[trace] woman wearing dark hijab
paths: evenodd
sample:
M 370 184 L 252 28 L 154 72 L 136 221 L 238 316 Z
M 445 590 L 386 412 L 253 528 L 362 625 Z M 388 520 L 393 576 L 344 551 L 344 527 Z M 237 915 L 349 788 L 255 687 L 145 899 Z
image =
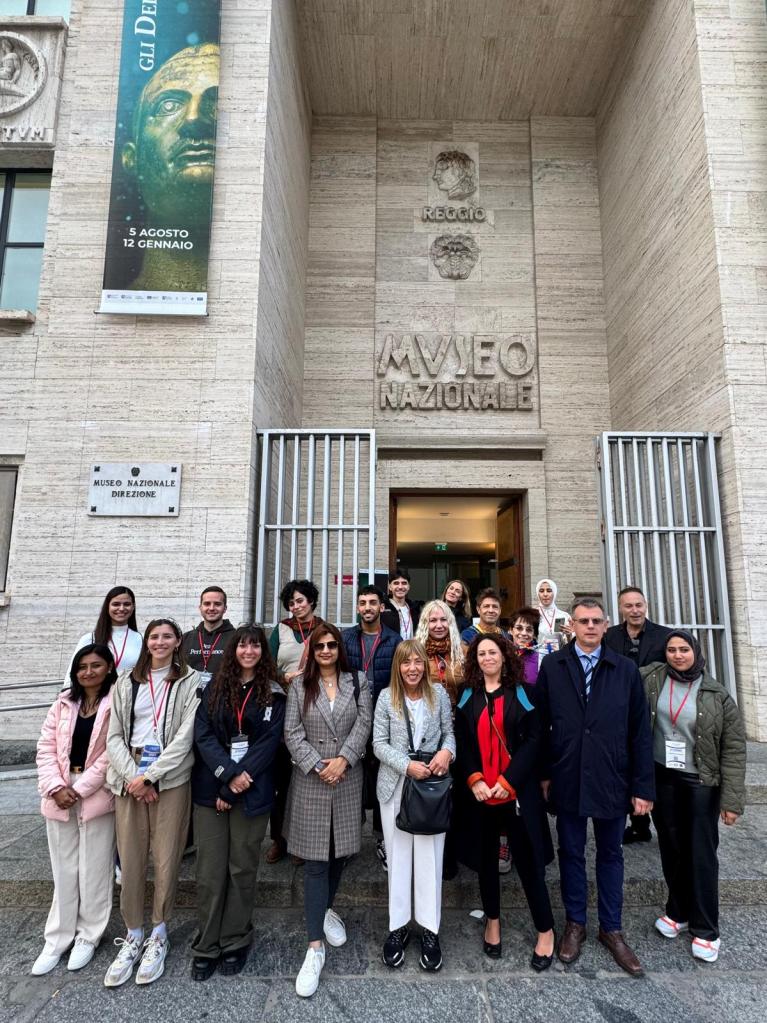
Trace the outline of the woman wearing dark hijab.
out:
M 717 961 L 720 945 L 718 921 L 718 821 L 731 827 L 743 812 L 745 796 L 746 740 L 739 710 L 723 686 L 710 675 L 698 641 L 686 630 L 673 630 L 666 639 L 666 662 L 654 663 L 641 670 L 650 706 L 656 777 L 656 799 L 652 815 L 657 830 L 663 873 L 669 890 L 665 913 L 655 921 L 656 930 L 668 939 L 686 930 L 692 935 L 692 956 L 706 962 Z

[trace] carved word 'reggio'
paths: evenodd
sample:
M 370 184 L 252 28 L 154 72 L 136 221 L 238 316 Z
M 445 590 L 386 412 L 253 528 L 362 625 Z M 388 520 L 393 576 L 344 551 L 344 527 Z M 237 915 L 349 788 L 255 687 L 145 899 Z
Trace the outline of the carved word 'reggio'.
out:
M 379 383 L 379 408 L 431 410 L 438 409 L 493 409 L 531 411 L 533 407 L 533 382 L 524 379 L 535 367 L 535 348 L 531 338 L 516 335 L 406 334 L 387 334 L 376 368 L 377 376 L 390 378 Z M 447 379 L 435 380 L 441 374 Z

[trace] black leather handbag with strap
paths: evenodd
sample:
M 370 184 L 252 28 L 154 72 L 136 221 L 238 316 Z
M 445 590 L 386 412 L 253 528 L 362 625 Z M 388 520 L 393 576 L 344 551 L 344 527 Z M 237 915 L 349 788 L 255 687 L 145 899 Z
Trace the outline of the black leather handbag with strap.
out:
M 448 832 L 451 823 L 452 801 L 451 795 L 452 779 L 448 773 L 445 777 L 430 776 L 424 779 L 416 779 L 406 775 L 404 782 L 400 807 L 395 823 L 397 828 L 408 833 L 420 835 L 433 835 Z M 409 713 L 406 706 L 403 710 L 407 727 L 410 759 L 429 763 L 434 754 L 418 753 L 415 748 Z

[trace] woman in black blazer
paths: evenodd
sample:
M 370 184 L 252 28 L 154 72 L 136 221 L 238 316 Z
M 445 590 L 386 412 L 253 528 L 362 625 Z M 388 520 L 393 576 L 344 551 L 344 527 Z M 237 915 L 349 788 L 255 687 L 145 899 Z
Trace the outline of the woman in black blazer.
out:
M 524 691 L 522 666 L 505 639 L 495 634 L 475 638 L 468 650 L 464 675 L 465 687 L 457 704 L 455 725 L 457 753 L 455 773 L 467 817 L 461 830 L 464 836 L 478 836 L 460 857 L 478 872 L 481 898 L 486 918 L 483 951 L 493 959 L 501 956 L 500 905 L 500 886 L 498 874 L 498 836 L 507 834 L 509 847 L 523 887 L 538 936 L 530 965 L 539 972 L 548 968 L 553 961 L 554 943 L 553 918 L 545 877 L 545 863 L 552 858 L 551 842 L 542 812 L 538 765 L 541 733 L 539 719 Z

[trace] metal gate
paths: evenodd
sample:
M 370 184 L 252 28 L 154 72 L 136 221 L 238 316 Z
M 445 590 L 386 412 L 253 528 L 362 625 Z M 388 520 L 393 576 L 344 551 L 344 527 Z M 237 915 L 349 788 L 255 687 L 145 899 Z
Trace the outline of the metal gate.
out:
M 278 598 L 283 585 L 292 578 L 307 578 L 315 582 L 320 592 L 317 614 L 342 627 L 356 624 L 356 606 L 360 577 L 373 580 L 375 537 L 375 430 L 282 430 L 259 430 L 260 449 L 259 512 L 255 610 L 256 620 L 271 628 L 285 615 Z
M 651 620 L 691 630 L 701 642 L 710 670 L 736 698 L 734 669 L 715 449 L 716 435 L 709 433 L 645 433 L 619 432 L 601 434 L 596 441 L 602 533 L 603 591 L 612 623 L 618 622 L 617 593 L 625 586 L 636 585 L 646 594 Z

